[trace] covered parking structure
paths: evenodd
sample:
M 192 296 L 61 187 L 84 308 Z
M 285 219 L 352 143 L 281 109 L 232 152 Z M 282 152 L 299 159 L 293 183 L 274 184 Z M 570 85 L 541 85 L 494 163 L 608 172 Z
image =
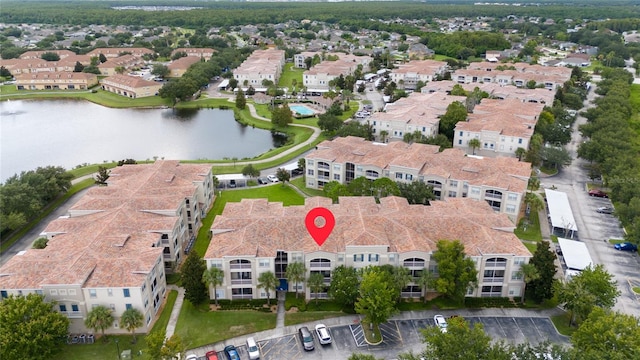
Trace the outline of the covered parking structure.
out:
M 566 193 L 549 189 L 545 189 L 546 200 L 548 208 L 548 215 L 551 227 L 551 233 L 560 236 L 574 238 L 578 230 Z
M 578 241 L 558 237 L 558 243 L 564 260 L 565 270 L 565 278 L 568 279 L 593 264 L 591 257 L 585 243 Z
M 215 175 L 219 182 L 218 188 L 226 188 L 243 187 L 247 187 L 247 181 L 251 179 L 241 174 L 223 174 L 221 175 Z M 235 185 L 233 184 L 235 181 Z

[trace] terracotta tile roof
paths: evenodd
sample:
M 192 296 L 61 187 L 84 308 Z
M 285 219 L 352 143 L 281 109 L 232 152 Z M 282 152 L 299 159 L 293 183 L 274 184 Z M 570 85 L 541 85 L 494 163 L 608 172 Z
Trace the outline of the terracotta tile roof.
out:
M 161 85 L 156 82 L 146 80 L 140 77 L 129 76 L 129 75 L 116 74 L 103 79 L 99 82 L 112 85 L 119 87 L 139 88 L 152 86 L 156 86 Z
M 440 73 L 447 67 L 447 63 L 443 61 L 429 60 L 414 60 L 404 64 L 398 65 L 397 68 L 392 70 L 392 73 L 397 74 L 414 74 L 412 73 L 421 74 L 426 74 L 435 75 Z
M 49 224 L 43 233 L 54 235 L 43 250 L 30 249 L 21 255 L 16 255 L 0 268 L 0 288 L 15 289 L 36 289 L 46 284 L 79 284 L 84 287 L 115 287 L 140 286 L 143 280 L 162 257 L 163 248 L 152 246 L 160 240 L 160 233 L 172 232 L 178 219 L 177 212 L 185 197 L 195 193 L 194 181 L 201 181 L 211 170 L 210 165 L 180 164 L 176 161 L 158 161 L 153 164 L 126 165 L 112 169 L 107 187 L 93 187 L 69 211 L 69 216 L 56 219 Z
M 519 256 L 532 256 L 513 233 L 513 225 L 506 214 L 495 213 L 485 202 L 462 198 L 436 202 L 431 206 L 409 205 L 405 198 L 391 197 L 383 198 L 378 205 L 372 197 L 341 197 L 338 204 L 332 204 L 329 198 L 307 198 L 305 205 L 284 207 L 280 204 L 268 203 L 266 199 L 245 199 L 238 203 L 227 203 L 222 214 L 217 216 L 212 226 L 213 237 L 205 255 L 206 259 L 240 256 L 275 257 L 278 250 L 311 252 L 324 251 L 335 253 L 344 252 L 347 246 L 388 246 L 390 252 L 435 251 L 437 241 L 457 239 L 465 245 L 466 253 L 471 256 L 480 256 L 484 254 L 513 254 Z M 318 246 L 305 229 L 305 217 L 308 211 L 318 206 L 327 207 L 335 216 L 336 224 L 331 234 L 322 246 Z
M 201 58 L 194 56 L 186 56 L 188 57 L 183 57 L 173 61 L 167 66 L 169 70 L 183 69 L 187 69 L 192 65 L 195 63 L 200 62 Z
M 427 126 L 429 127 L 438 123 L 440 117 L 446 113 L 448 105 L 456 101 L 465 103 L 467 97 L 459 96 L 451 96 L 439 93 L 418 93 L 414 92 L 407 97 L 400 99 L 394 103 L 386 104 L 384 112 L 376 112 L 371 116 L 370 121 L 400 121 L 417 126 Z
M 537 122 L 538 116 L 544 108 L 545 104 L 525 102 L 517 99 L 507 99 L 503 100 L 491 99 L 484 99 L 481 103 L 475 106 L 473 113 L 469 114 L 466 122 L 459 122 L 456 124 L 455 131 L 467 131 L 476 132 L 487 131 L 496 132 L 502 135 L 529 138 L 533 135 L 534 129 Z

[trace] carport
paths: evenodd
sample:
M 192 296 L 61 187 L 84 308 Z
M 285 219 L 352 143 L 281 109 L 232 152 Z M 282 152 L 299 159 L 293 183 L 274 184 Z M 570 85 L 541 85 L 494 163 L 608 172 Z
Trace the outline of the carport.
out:
M 293 170 L 298 169 L 298 163 L 296 162 L 294 163 L 286 164 L 286 165 L 279 167 L 289 172 L 290 175 L 293 176 L 292 171 Z
M 568 199 L 567 194 L 563 192 L 547 189 L 545 189 L 546 200 L 548 207 L 548 214 L 551 225 L 551 233 L 556 235 L 573 238 L 575 234 L 578 230 L 576 224 Z
M 585 243 L 579 241 L 562 238 L 558 238 L 558 241 L 567 270 L 565 272 L 567 276 L 565 277 L 573 276 L 593 264 L 591 257 Z
M 221 188 L 229 188 L 229 185 L 232 179 L 236 181 L 236 186 L 239 187 L 246 187 L 247 185 L 247 181 L 251 179 L 247 177 L 242 174 L 223 174 L 221 175 L 216 175 L 220 185 L 218 186 Z

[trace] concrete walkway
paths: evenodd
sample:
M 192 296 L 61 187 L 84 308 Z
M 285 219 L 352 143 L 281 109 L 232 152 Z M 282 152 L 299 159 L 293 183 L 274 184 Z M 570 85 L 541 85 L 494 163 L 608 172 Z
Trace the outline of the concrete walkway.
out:
M 536 310 L 513 308 L 491 308 L 489 309 L 469 309 L 447 310 L 436 310 L 412 311 L 402 312 L 392 317 L 390 320 L 427 319 L 432 319 L 434 315 L 441 314 L 447 317 L 454 315 L 466 317 L 542 317 L 547 318 L 552 316 L 564 314 L 565 312 L 558 308 Z M 247 337 L 253 336 L 258 341 L 268 340 L 296 333 L 299 327 L 305 326 L 312 328 L 319 322 L 317 321 L 282 327 L 280 329 L 277 325 L 276 328 L 259 332 L 252 334 L 248 334 L 225 340 L 220 342 L 189 350 L 188 353 L 193 353 L 199 356 L 203 356 L 207 351 L 221 351 L 225 346 L 230 345 L 238 346 L 244 343 Z M 360 315 L 349 315 L 345 316 L 321 320 L 328 327 L 359 324 L 362 318 Z
M 277 308 L 276 327 L 273 331 L 284 331 L 285 325 L 285 306 L 286 292 L 282 291 L 278 291 L 277 293 L 277 297 L 278 303 Z M 284 332 L 281 334 L 284 335 Z
M 171 313 L 169 321 L 166 328 L 166 339 L 168 339 L 174 335 L 177 321 L 179 316 L 184 299 L 184 292 L 185 292 L 184 288 L 173 285 L 168 285 L 167 288 L 169 290 L 174 290 L 178 291 L 178 295 Z

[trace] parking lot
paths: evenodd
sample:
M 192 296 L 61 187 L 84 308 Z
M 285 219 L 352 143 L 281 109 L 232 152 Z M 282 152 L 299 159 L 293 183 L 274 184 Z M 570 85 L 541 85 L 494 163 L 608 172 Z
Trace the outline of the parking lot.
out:
M 395 358 L 400 353 L 409 351 L 420 352 L 424 347 L 420 330 L 434 325 L 433 319 L 412 319 L 408 320 L 395 320 L 380 325 L 383 341 L 378 345 L 369 345 L 365 342 L 362 327 L 358 324 L 329 327 L 333 341 L 331 345 L 322 346 L 318 342 L 317 337 L 314 333 L 315 351 L 304 352 L 298 334 L 292 334 L 270 340 L 258 341 L 262 359 L 266 360 L 285 359 L 346 359 L 353 353 L 370 353 L 382 358 L 388 359 Z M 554 343 L 567 343 L 568 339 L 558 334 L 550 319 L 542 317 L 464 317 L 472 325 L 482 323 L 486 333 L 496 340 L 503 340 L 510 343 L 519 343 L 528 342 L 535 344 L 548 340 Z M 237 347 L 241 358 L 248 358 L 246 346 L 242 345 Z M 224 354 L 219 352 L 220 359 L 225 359 Z

